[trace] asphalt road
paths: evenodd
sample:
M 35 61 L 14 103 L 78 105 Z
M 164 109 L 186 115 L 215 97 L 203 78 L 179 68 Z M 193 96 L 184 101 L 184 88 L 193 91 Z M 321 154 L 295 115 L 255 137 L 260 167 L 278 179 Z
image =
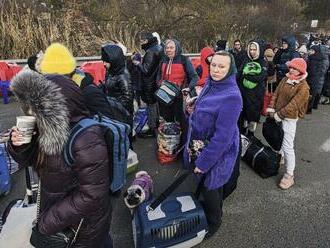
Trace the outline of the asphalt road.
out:
M 323 152 L 320 148 L 330 136 L 330 105 L 319 107 L 321 108 L 298 123 L 296 139 L 296 183 L 289 191 L 283 191 L 278 188 L 277 184 L 283 172 L 283 167 L 279 176 L 266 179 L 261 178 L 242 162 L 238 188 L 225 202 L 222 226 L 218 232 L 210 239 L 202 243 L 199 247 L 248 248 L 252 247 L 261 248 L 330 248 L 330 152 Z M 180 161 L 172 165 L 162 166 L 157 162 L 155 154 L 155 139 L 140 140 L 134 144 L 140 162 L 139 169 L 147 170 L 154 180 L 156 194 L 160 193 L 177 175 L 180 170 Z M 115 207 L 111 227 L 115 247 L 133 247 L 130 213 L 123 203 L 122 197 L 114 202 Z M 9 105 L 0 104 L 0 131 L 15 124 L 15 116 L 21 112 L 12 98 Z M 24 173 L 18 172 L 13 175 L 13 187 L 10 195 L 0 198 L 0 213 L 11 199 L 23 197 L 25 185 Z M 177 191 L 191 191 L 195 186 L 189 177 Z

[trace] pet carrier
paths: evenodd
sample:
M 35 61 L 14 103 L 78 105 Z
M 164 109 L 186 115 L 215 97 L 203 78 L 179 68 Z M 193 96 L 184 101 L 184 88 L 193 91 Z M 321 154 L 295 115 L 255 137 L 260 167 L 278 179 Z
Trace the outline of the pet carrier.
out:
M 169 196 L 168 196 L 188 175 L 183 175 L 178 179 L 154 201 L 151 200 L 144 202 L 135 209 L 132 225 L 134 242 L 136 248 L 157 247 L 169 247 L 184 248 L 192 247 L 202 242 L 208 230 L 207 221 L 202 207 L 198 200 L 198 193 L 194 194 L 190 193 L 179 193 Z

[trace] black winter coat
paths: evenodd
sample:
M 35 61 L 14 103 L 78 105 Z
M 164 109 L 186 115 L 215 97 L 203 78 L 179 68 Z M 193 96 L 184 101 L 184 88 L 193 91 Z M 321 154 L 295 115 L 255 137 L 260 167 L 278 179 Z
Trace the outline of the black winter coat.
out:
M 138 67 L 141 73 L 142 85 L 141 83 L 142 95 L 142 99 L 145 103 L 150 104 L 156 103 L 156 99 L 154 94 L 157 89 L 157 83 L 156 83 L 160 65 L 160 63 L 163 54 L 163 50 L 162 46 L 158 45 L 157 41 L 151 43 L 144 46 L 146 52 L 143 58 L 142 63 L 138 64 Z
M 115 98 L 128 110 L 131 115 L 134 111 L 133 106 L 133 99 L 134 95 L 129 73 L 126 68 L 125 62 L 125 58 L 122 50 L 119 46 L 111 44 L 102 47 L 102 60 L 110 63 L 110 67 L 107 72 L 106 81 L 106 86 L 108 95 Z
M 327 97 L 330 97 L 330 67 L 329 65 L 327 72 L 324 85 L 323 88 L 322 94 Z M 328 46 L 329 57 L 328 55 L 329 63 L 330 61 L 330 49 Z
M 117 105 L 110 104 L 109 100 L 107 99 L 107 95 L 104 93 L 102 89 L 93 84 L 90 84 L 83 88 L 82 87 L 82 91 L 86 105 L 92 115 L 99 114 L 99 113 L 108 117 L 115 120 L 126 123 L 132 127 L 133 121 L 133 117 L 122 105 L 122 109 L 117 107 Z M 118 104 L 120 104 L 119 101 Z
M 242 69 L 243 64 L 245 61 L 246 51 L 242 49 L 241 51 L 238 51 L 234 49 L 230 50 L 231 53 L 234 57 L 235 63 L 238 71 Z
M 323 45 L 315 45 L 310 48 L 316 52 L 313 54 L 308 56 L 308 76 L 307 80 L 309 85 L 311 89 L 312 94 L 321 94 L 325 80 L 326 74 L 328 70 L 329 66 L 329 57 L 328 52 L 329 52 L 327 47 Z

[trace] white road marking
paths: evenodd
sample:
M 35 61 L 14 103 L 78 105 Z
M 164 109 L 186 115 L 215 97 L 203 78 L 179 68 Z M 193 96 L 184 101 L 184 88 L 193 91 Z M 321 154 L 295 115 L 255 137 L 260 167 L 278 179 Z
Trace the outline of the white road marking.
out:
M 320 151 L 326 152 L 330 152 L 330 136 L 320 147 Z

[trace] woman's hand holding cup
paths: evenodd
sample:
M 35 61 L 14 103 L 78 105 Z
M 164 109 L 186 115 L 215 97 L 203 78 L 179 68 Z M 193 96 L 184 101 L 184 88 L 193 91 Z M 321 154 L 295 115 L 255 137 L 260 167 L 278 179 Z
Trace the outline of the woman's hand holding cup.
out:
M 11 140 L 13 145 L 15 146 L 19 146 L 23 145 L 23 138 L 21 134 L 19 132 L 16 126 L 14 126 L 13 128 L 12 126 L 11 136 Z
M 32 116 L 18 116 L 17 119 L 17 124 L 12 129 L 11 136 L 11 140 L 14 146 L 21 146 L 21 145 L 30 143 L 32 139 L 32 137 L 36 132 L 35 133 L 36 118 Z

